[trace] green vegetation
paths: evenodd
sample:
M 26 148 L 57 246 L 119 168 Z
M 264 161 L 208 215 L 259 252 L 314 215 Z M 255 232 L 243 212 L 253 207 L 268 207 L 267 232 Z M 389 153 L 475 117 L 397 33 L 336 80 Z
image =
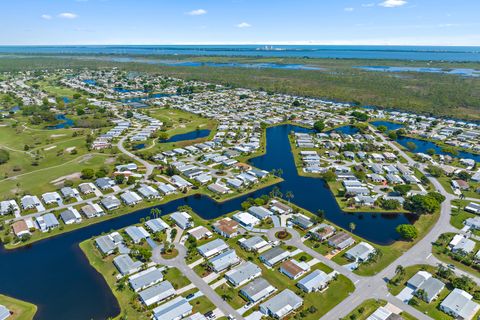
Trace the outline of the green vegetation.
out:
M 12 320 L 32 320 L 37 310 L 37 306 L 33 305 L 33 304 L 0 294 L 0 305 L 5 305 L 13 314 L 7 319 Z
M 361 303 L 356 309 L 349 313 L 346 317 L 342 318 L 342 320 L 365 320 L 380 307 L 386 306 L 387 302 L 388 301 L 382 300 L 368 299 Z M 408 320 L 415 320 L 416 318 L 405 312 L 401 312 L 402 318 Z
M 454 75 L 412 72 L 406 73 L 406 77 L 398 77 L 395 73 L 366 71 L 353 67 L 358 65 L 367 66 L 383 65 L 396 66 L 414 66 L 425 67 L 427 62 L 415 61 L 341 59 L 266 58 L 254 57 L 209 57 L 175 56 L 175 60 L 220 62 L 259 63 L 265 62 L 280 63 L 298 63 L 325 68 L 327 72 L 321 71 L 269 69 L 222 68 L 222 72 L 218 72 L 218 68 L 205 66 L 199 67 L 188 67 L 168 66 L 140 63 L 118 63 L 105 61 L 106 55 L 101 61 L 83 60 L 79 57 L 72 59 L 61 59 L 43 56 L 18 59 L 12 56 L 0 59 L 0 71 L 43 69 L 68 67 L 76 69 L 83 67 L 117 67 L 131 71 L 160 72 L 175 77 L 186 79 L 196 79 L 214 83 L 300 95 L 319 97 L 344 101 L 350 101 L 363 105 L 375 105 L 444 116 L 451 116 L 474 119 L 480 118 L 479 105 L 480 80 L 473 78 L 464 78 Z M 480 68 L 478 63 L 429 62 L 429 67 L 451 68 L 460 67 Z M 155 59 L 173 59 L 173 56 L 160 56 Z
M 387 285 L 392 295 L 398 295 L 405 287 L 408 280 L 420 270 L 424 270 L 430 273 L 446 284 L 445 287 L 440 293 L 436 300 L 430 303 L 425 302 L 420 296 L 416 296 L 411 299 L 409 304 L 430 317 L 434 319 L 446 320 L 454 319 L 439 309 L 439 305 L 454 288 L 459 288 L 471 293 L 475 297 L 479 297 L 478 293 L 480 292 L 474 281 L 465 276 L 455 277 L 453 271 L 446 267 L 442 266 L 435 267 L 428 265 L 415 265 L 407 267 L 397 266 L 396 271 L 396 275 L 391 279 Z
M 397 225 L 396 231 L 401 235 L 403 239 L 409 240 L 413 240 L 418 237 L 418 232 L 415 227 L 414 225 L 406 224 L 402 224 L 398 226 Z
M 441 235 L 433 245 L 433 254 L 439 259 L 449 264 L 452 264 L 459 268 L 471 273 L 474 274 L 478 273 L 480 270 L 480 265 L 476 261 L 475 255 L 480 249 L 480 242 L 472 240 L 477 244 L 474 249 L 471 253 L 461 252 L 462 251 L 452 252 L 448 246 L 450 242 L 455 234 L 451 233 L 446 233 Z

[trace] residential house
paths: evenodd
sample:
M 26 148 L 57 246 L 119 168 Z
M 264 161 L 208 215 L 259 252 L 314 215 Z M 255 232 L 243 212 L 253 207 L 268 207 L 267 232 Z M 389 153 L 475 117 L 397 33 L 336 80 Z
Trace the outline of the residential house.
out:
M 277 264 L 289 258 L 290 256 L 290 252 L 281 248 L 282 247 L 275 247 L 265 252 L 261 255 L 260 254 L 260 259 L 263 263 L 269 267 L 272 267 Z
M 133 261 L 133 259 L 127 254 L 121 254 L 113 259 L 113 262 L 117 269 L 123 277 L 124 276 L 129 275 L 135 273 L 139 271 L 143 264 L 142 262 L 138 261 Z
M 305 292 L 307 293 L 322 290 L 326 288 L 330 279 L 330 277 L 324 272 L 318 269 L 317 269 L 312 272 L 298 281 L 297 286 Z
M 80 223 L 82 220 L 82 218 L 80 214 L 75 208 L 71 207 L 67 208 L 69 209 L 63 211 L 60 213 L 60 217 L 66 225 L 77 223 Z
M 440 309 L 444 312 L 448 314 L 457 319 L 469 320 L 473 319 L 476 314 L 480 309 L 480 305 L 472 300 L 472 295 L 461 289 L 456 288 L 440 303 Z
M 227 217 L 217 221 L 213 224 L 213 230 L 223 236 L 227 238 L 235 237 L 237 236 L 239 232 L 238 228 L 239 224 L 235 221 L 228 217 Z
M 365 262 L 369 260 L 372 254 L 374 254 L 376 250 L 373 246 L 368 243 L 364 242 L 361 242 L 354 247 L 350 249 L 345 253 L 345 257 L 350 260 L 357 262 Z
M 265 314 L 275 319 L 282 319 L 292 312 L 301 307 L 303 303 L 303 299 L 298 296 L 292 291 L 290 289 L 286 289 L 281 292 L 266 302 L 260 305 L 260 311 Z
M 169 281 L 164 281 L 160 283 L 150 287 L 138 292 L 139 297 L 143 304 L 147 307 L 162 301 L 176 294 L 176 291 L 172 285 Z
M 230 267 L 235 265 L 239 263 L 240 261 L 239 257 L 236 254 L 235 250 L 231 249 L 229 249 L 210 259 L 209 262 L 210 265 L 213 270 L 218 273 L 223 271 Z
M 264 299 L 273 293 L 278 290 L 264 279 L 265 278 L 256 278 L 256 279 L 249 283 L 238 292 L 249 301 L 252 303 L 256 303 Z
M 248 261 L 235 268 L 226 272 L 224 277 L 235 287 L 240 286 L 260 276 L 262 271 L 257 265 Z
M 47 213 L 46 215 L 40 216 L 36 218 L 36 222 L 38 227 L 42 232 L 46 232 L 59 227 L 60 225 L 59 221 L 57 219 L 53 213 Z
M 353 244 L 355 241 L 350 235 L 344 232 L 338 232 L 338 233 L 331 237 L 328 241 L 328 245 L 329 245 L 337 249 L 343 250 Z
M 198 251 L 203 257 L 208 258 L 218 254 L 228 249 L 229 249 L 229 247 L 225 242 L 224 240 L 220 239 L 216 239 L 209 242 L 198 247 L 197 248 Z
M 185 230 L 194 226 L 194 223 L 192 217 L 186 212 L 182 212 L 178 211 L 171 214 L 170 217 L 175 223 L 177 226 L 184 230 Z
M 130 226 L 126 228 L 125 227 L 125 231 L 128 236 L 132 239 L 133 243 L 137 244 L 141 242 L 144 239 L 150 238 L 150 234 L 141 226 L 140 227 L 134 226 Z
M 150 268 L 135 274 L 129 277 L 129 283 L 132 289 L 136 292 L 138 292 L 158 283 L 162 281 L 163 277 L 162 270 L 155 267 L 150 267 Z
M 189 303 L 184 297 L 179 296 L 153 309 L 153 316 L 154 320 L 179 320 L 187 316 L 192 312 L 193 308 Z
M 279 271 L 284 274 L 291 279 L 295 280 L 296 279 L 300 277 L 310 270 L 310 268 L 309 264 L 304 262 L 300 262 L 294 259 L 290 259 L 283 262 L 280 266 Z
M 254 236 L 252 237 L 247 239 L 245 238 L 239 239 L 239 243 L 241 247 L 247 251 L 255 251 L 257 252 L 268 245 L 268 242 L 260 236 Z

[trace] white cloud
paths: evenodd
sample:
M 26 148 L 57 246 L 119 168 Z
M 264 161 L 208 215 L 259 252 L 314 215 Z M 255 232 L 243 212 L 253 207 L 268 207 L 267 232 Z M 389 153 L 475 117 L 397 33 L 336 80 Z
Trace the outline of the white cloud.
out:
M 361 4 L 362 7 L 371 7 L 375 6 L 375 3 L 364 3 L 366 4 Z
M 52 18 L 52 16 L 47 14 L 43 14 L 42 13 L 41 18 L 47 20 L 51 20 Z
M 247 28 L 251 27 L 251 24 L 250 24 L 246 22 L 242 22 L 238 24 L 237 23 L 236 27 L 241 28 Z
M 185 13 L 192 16 L 197 16 L 204 15 L 208 12 L 206 10 L 202 9 L 198 9 Z
M 63 12 L 65 13 L 61 13 L 57 16 L 60 18 L 67 19 L 74 19 L 78 17 L 78 15 L 74 13 L 68 12 Z
M 405 0 L 386 0 L 378 4 L 381 6 L 391 8 L 403 6 L 403 5 L 407 4 L 407 1 Z
M 354 8 L 352 7 L 346 7 L 348 8 L 344 8 L 344 11 L 350 12 L 354 11 Z

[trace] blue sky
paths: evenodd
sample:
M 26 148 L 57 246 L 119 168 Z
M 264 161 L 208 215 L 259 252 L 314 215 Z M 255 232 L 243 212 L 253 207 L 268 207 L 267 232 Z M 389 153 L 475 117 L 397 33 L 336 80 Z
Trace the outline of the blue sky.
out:
M 81 44 L 367 44 L 418 45 L 480 45 L 480 0 L 313 0 L 100 0 L 1 0 L 0 11 L 0 45 Z

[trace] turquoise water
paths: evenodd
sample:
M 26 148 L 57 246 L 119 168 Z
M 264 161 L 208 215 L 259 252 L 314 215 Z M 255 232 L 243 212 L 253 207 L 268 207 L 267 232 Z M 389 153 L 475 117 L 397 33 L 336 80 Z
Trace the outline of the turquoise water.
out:
M 184 45 L 171 45 L 153 46 L 149 45 L 135 46 L 122 45 L 104 46 L 0 46 L 0 53 L 6 54 L 11 53 L 18 53 L 29 54 L 33 53 L 52 54 L 105 54 L 128 55 L 207 55 L 240 56 L 318 58 L 365 59 L 384 59 L 430 61 L 480 61 L 480 49 L 476 47 L 422 46 L 373 46 L 319 45 L 306 46 L 302 45 L 274 46 L 266 51 L 263 45 L 198 45 L 194 46 Z

